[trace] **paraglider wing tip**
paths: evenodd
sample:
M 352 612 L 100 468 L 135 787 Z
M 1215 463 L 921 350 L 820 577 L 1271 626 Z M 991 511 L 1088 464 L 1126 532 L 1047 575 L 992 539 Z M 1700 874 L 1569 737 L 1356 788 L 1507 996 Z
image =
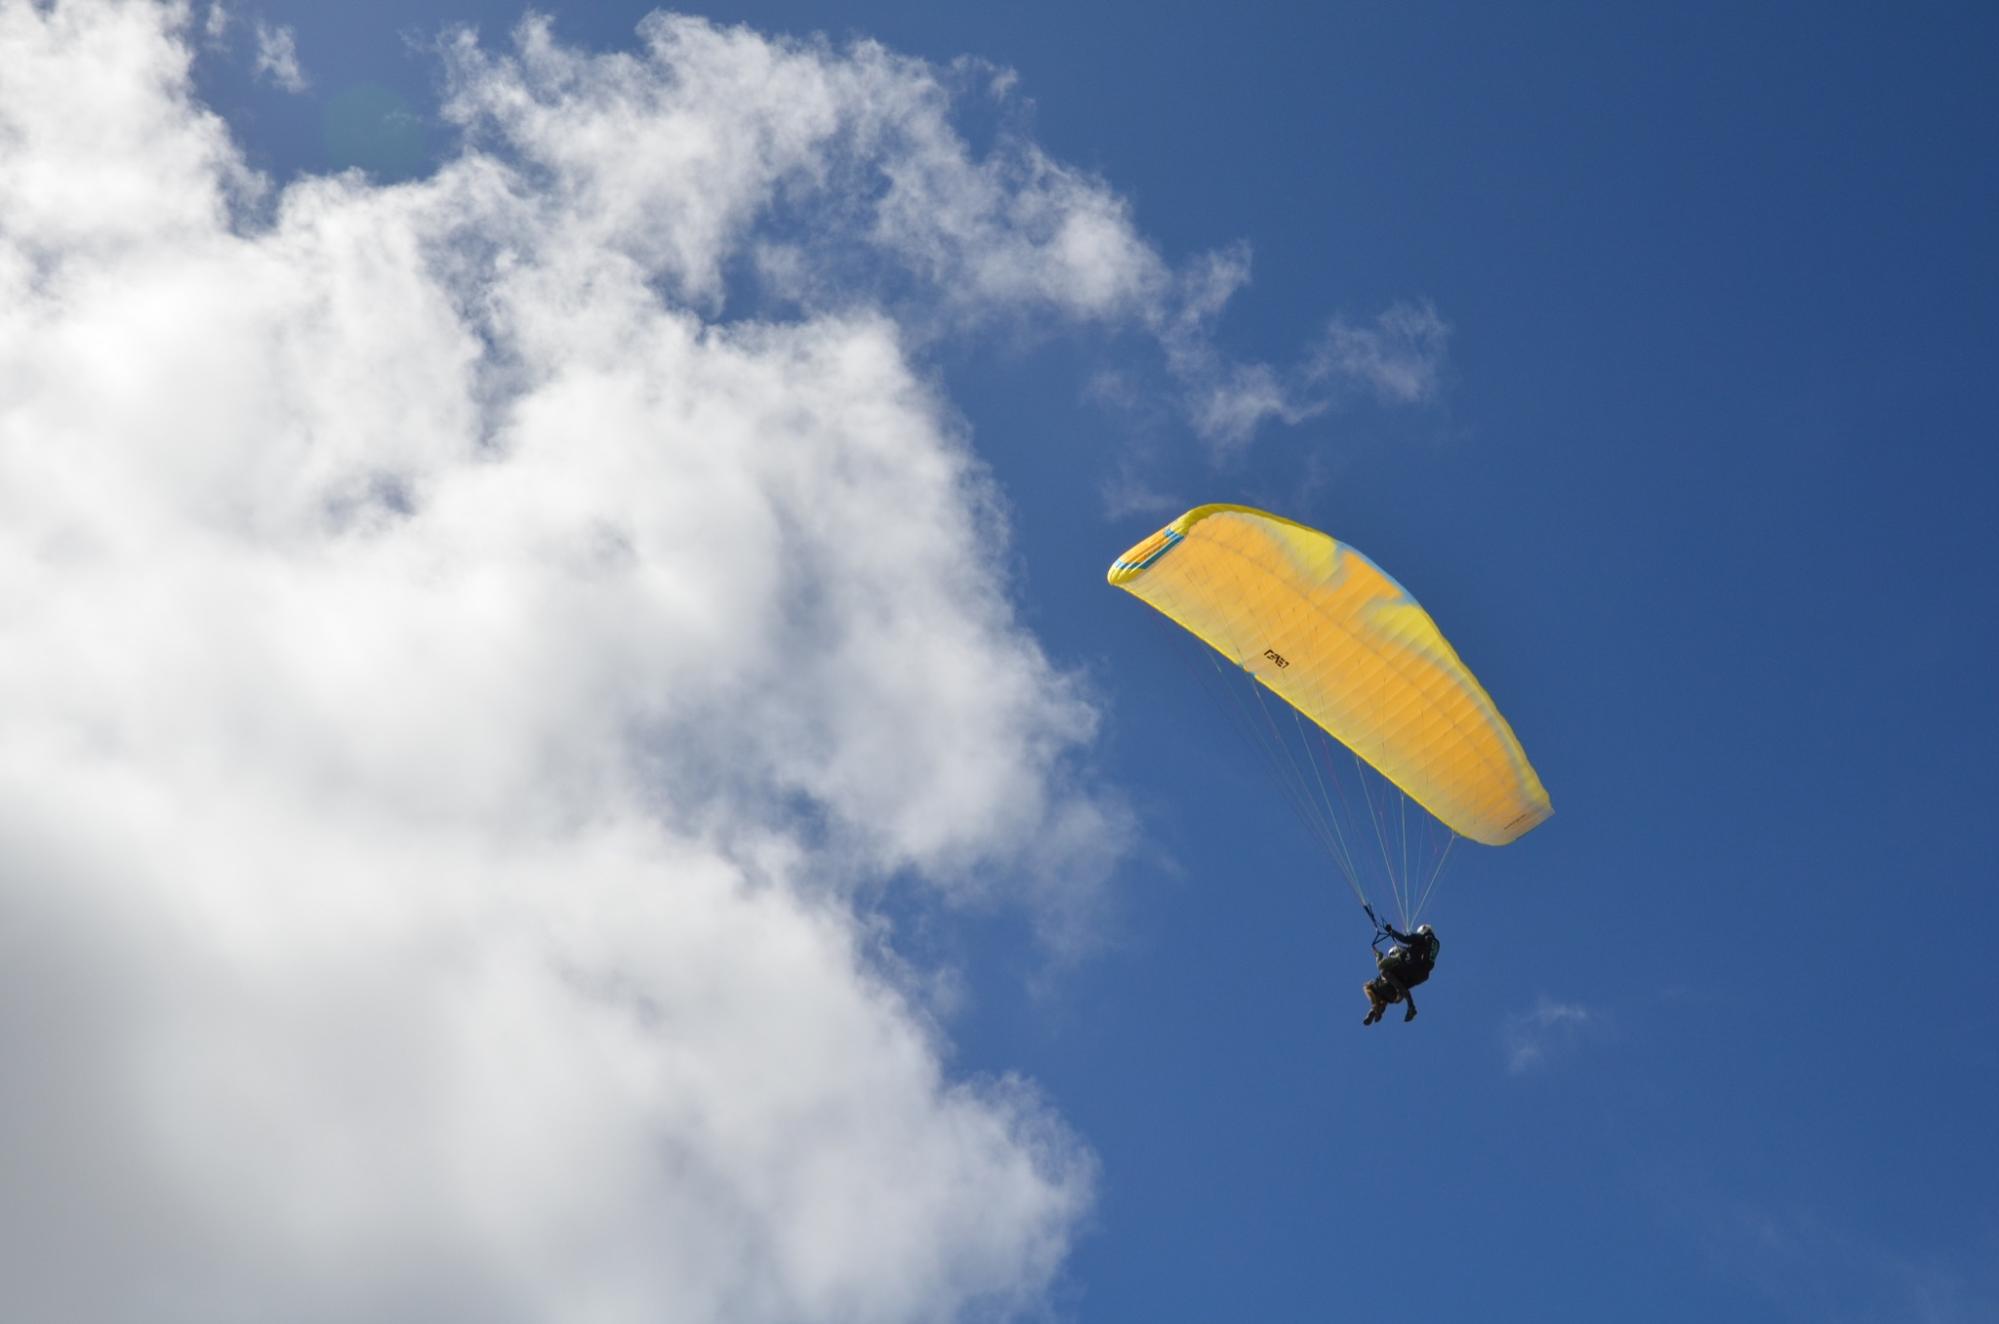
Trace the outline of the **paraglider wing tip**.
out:
M 1168 551 L 1183 540 L 1184 536 L 1176 527 L 1167 526 L 1134 546 L 1112 563 L 1107 575 L 1107 581 L 1113 585 L 1123 585 L 1146 570 Z
M 1523 812 L 1508 822 L 1498 831 L 1484 834 L 1467 831 L 1461 827 L 1455 827 L 1459 834 L 1486 846 L 1504 846 L 1512 843 L 1553 816 L 1552 805 L 1544 798 L 1541 803 Z

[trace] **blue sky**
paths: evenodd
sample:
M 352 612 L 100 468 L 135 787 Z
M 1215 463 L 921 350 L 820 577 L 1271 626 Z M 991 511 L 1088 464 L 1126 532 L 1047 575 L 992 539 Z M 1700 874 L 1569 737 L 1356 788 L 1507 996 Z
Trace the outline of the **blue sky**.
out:
M 1999 407 L 1987 368 L 1998 330 L 1999 18 L 1968 4 L 1897 16 L 1857 5 L 1531 6 L 1447 4 L 974 6 L 770 3 L 689 11 L 768 34 L 868 40 L 937 67 L 969 55 L 1017 77 L 1003 102 L 966 94 L 950 118 L 975 154 L 1023 140 L 1125 202 L 1130 227 L 1173 273 L 1212 253 L 1247 255 L 1249 279 L 1199 328 L 1196 369 L 1175 368 L 1171 293 L 1114 314 L 1025 299 L 960 321 L 920 279 L 871 276 L 848 249 L 807 254 L 856 306 L 880 310 L 989 484 L 1012 538 L 987 547 L 1011 619 L 1086 710 L 1045 784 L 1091 809 L 1104 843 L 1031 882 L 1033 853 L 916 847 L 857 866 L 839 895 L 895 979 L 944 990 L 922 1013 L 945 1081 L 1027 1081 L 1085 1159 L 1087 1202 L 1055 1220 L 1055 1258 L 949 1307 L 1091 1320 L 1342 1319 L 1411 1308 L 1433 1319 L 1976 1321 L 1999 1311 L 1999 979 L 1982 953 L 1999 932 L 1992 882 L 1996 691 L 1978 673 L 1996 645 L 1988 515 L 1999 495 Z M 1367 922 L 1141 607 L 1102 582 L 1111 557 L 1191 504 L 1245 501 L 1323 528 L 1367 552 L 1425 603 L 1507 714 L 1553 795 L 1555 818 L 1509 849 L 1460 848 L 1429 914 L 1446 943 L 1419 1022 L 1362 1029 Z M 358 165 L 374 187 L 425 178 L 461 151 L 429 34 L 470 22 L 489 53 L 508 50 L 513 5 L 231 5 L 227 36 L 195 48 L 194 93 L 274 186 Z M 1332 323 L 1367 334 L 1390 308 L 1433 315 L 1449 333 L 1412 354 L 1425 385 L 1399 398 L 1356 368 L 1317 382 L 1299 372 Z M 1218 364 L 1270 364 L 1294 403 L 1230 437 L 1198 421 Z M 544 10 L 565 47 L 629 52 L 648 6 L 611 3 Z M 738 259 L 697 314 L 715 325 L 804 317 Z M 252 24 L 290 30 L 304 86 L 288 91 L 252 60 Z M 802 781 L 806 817 L 837 822 L 857 791 Z M 876 1296 L 851 1316 L 801 1296 L 794 1317 L 905 1318 Z M 1107 859 L 1073 906 L 1059 895 L 1084 857 Z M 732 1317 L 782 1317 L 733 1297 Z M 838 826 L 796 848 L 839 848 Z

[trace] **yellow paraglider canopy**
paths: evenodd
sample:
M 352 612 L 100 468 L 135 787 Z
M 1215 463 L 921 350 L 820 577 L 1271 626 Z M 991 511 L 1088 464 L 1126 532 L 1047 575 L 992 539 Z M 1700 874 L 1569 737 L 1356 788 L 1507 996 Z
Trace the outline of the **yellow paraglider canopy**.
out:
M 1456 833 L 1488 845 L 1508 844 L 1552 815 L 1550 799 L 1508 723 L 1430 617 L 1404 589 L 1362 554 L 1317 530 L 1250 507 L 1214 503 L 1195 508 L 1128 551 L 1111 566 L 1108 582 L 1137 596 L 1212 646 L 1344 745 Z

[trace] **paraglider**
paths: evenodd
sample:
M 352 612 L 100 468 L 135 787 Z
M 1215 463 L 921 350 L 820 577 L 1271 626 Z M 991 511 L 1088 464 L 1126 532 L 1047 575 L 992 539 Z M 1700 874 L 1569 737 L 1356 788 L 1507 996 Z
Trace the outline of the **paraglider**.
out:
M 1362 987 L 1371 1006 L 1362 1024 L 1370 1025 L 1380 1020 L 1387 1006 L 1407 1001 L 1404 1022 L 1412 1020 L 1418 1015 L 1412 989 L 1427 980 L 1434 967 L 1441 945 L 1430 924 L 1420 924 L 1413 934 L 1404 934 L 1391 924 L 1384 924 L 1381 931 L 1393 944 L 1388 952 L 1376 955 L 1378 975 Z
M 1410 989 L 1428 977 L 1438 950 L 1434 933 L 1416 921 L 1458 836 L 1493 847 L 1511 843 L 1552 815 L 1550 799 L 1509 724 L 1431 618 L 1404 588 L 1363 554 L 1316 529 L 1244 505 L 1212 504 L 1195 508 L 1128 550 L 1109 568 L 1108 581 L 1144 601 L 1206 644 L 1227 686 L 1223 660 L 1249 681 L 1253 702 L 1236 700 L 1246 736 L 1264 752 L 1295 808 L 1331 855 L 1382 939 L 1394 941 L 1369 986 L 1371 1025 L 1383 1006 L 1404 1000 L 1415 1015 Z M 1365 883 L 1372 872 L 1388 881 L 1402 928 L 1378 920 Z M 1441 833 L 1442 845 L 1411 853 L 1409 803 Z M 1286 704 L 1305 750 L 1302 760 L 1263 698 L 1267 692 Z M 1350 794 L 1327 736 L 1351 753 L 1360 787 Z

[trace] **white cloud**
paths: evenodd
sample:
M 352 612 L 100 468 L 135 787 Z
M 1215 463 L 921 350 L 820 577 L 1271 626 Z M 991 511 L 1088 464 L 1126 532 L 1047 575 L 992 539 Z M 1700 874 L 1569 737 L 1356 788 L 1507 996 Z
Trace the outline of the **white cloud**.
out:
M 1450 328 L 1428 304 L 1398 303 L 1380 313 L 1370 327 L 1337 317 L 1296 368 L 1232 360 L 1215 344 L 1212 328 L 1230 298 L 1251 281 L 1249 251 L 1240 246 L 1204 256 L 1176 277 L 1173 297 L 1147 309 L 1146 316 L 1158 335 L 1172 375 L 1180 385 L 1188 414 L 1197 432 L 1224 454 L 1245 447 L 1268 420 L 1294 425 L 1316 418 L 1360 393 L 1385 406 L 1410 406 L 1432 402 L 1441 392 Z
M 545 18 L 523 23 L 514 54 L 495 54 L 463 31 L 445 49 L 455 79 L 448 113 L 476 133 L 500 135 L 548 173 L 592 238 L 648 266 L 691 301 L 719 308 L 727 263 L 749 251 L 780 294 L 810 303 L 851 301 L 863 257 L 919 281 L 924 299 L 975 320 L 1022 312 L 1088 321 L 1161 315 L 1176 278 L 1133 226 L 1127 205 L 1101 181 L 1050 159 L 1031 142 L 1010 134 L 986 157 L 975 157 L 951 121 L 955 98 L 968 87 L 1003 98 L 1012 81 L 974 63 L 944 70 L 865 41 L 839 53 L 822 40 L 779 40 L 681 15 L 654 14 L 640 25 L 643 54 L 591 54 L 563 47 Z
M 1018 132 L 1002 132 L 988 153 L 976 155 L 951 120 L 961 99 L 1011 97 L 1016 78 L 973 60 L 940 69 L 865 41 L 839 52 L 822 40 L 778 40 L 684 16 L 656 13 L 640 25 L 643 53 L 588 54 L 562 46 L 545 18 L 524 22 L 513 54 L 495 54 L 466 32 L 445 45 L 455 89 L 446 112 L 476 135 L 503 139 L 544 171 L 577 220 L 577 236 L 629 256 L 695 306 L 714 314 L 726 307 L 730 264 L 742 261 L 769 294 L 813 310 L 888 299 L 911 335 L 1007 320 L 1140 330 L 1155 342 L 1180 411 L 1198 434 L 1223 449 L 1242 447 L 1270 419 L 1294 424 L 1318 415 L 1357 384 L 1386 403 L 1418 403 L 1436 393 L 1448 329 L 1427 305 L 1395 305 L 1368 328 L 1335 321 L 1323 342 L 1292 369 L 1232 359 L 1215 344 L 1214 325 L 1251 273 L 1247 246 L 1231 245 L 1174 268 L 1138 231 L 1128 203 L 1099 178 L 1052 159 Z
M 161 30 L 159 10 L 146 4 L 37 6 L 10 0 L 0 6 L 0 97 L 4 97 L 6 148 L 0 152 L 0 197 L 6 201 L 0 228 L 0 318 L 20 319 L 28 313 L 15 291 L 32 285 L 52 254 L 104 253 L 136 240 L 211 234 L 222 222 L 230 199 L 254 187 L 219 119 L 188 102 L 180 45 Z
M 266 223 L 231 218 L 260 187 L 187 83 L 191 17 L 172 6 L 0 1 L 0 602 L 0 1163 L 0 1279 L 24 1319 L 930 1320 L 1031 1309 L 1058 1271 L 1094 1186 L 1093 1159 L 1023 1081 L 952 1078 L 940 1029 L 895 973 L 852 889 L 898 872 L 953 898 L 977 890 L 1071 925 L 1126 842 L 1125 814 L 1073 770 L 1095 714 L 1011 615 L 1000 504 L 893 316 L 809 246 L 803 266 L 848 293 L 783 321 L 721 323 L 726 268 L 787 189 L 853 202 L 837 140 L 895 166 L 949 217 L 929 232 L 898 202 L 852 229 L 964 303 L 1071 317 L 1134 316 L 1158 270 L 1101 187 L 1028 153 L 960 175 L 931 71 L 868 46 L 843 54 L 673 18 L 648 21 L 644 57 L 579 57 L 532 25 L 512 58 L 453 45 L 454 105 L 479 143 L 429 179 L 381 189 L 352 176 L 286 187 Z
M 1584 1035 L 1605 1029 L 1607 1023 L 1604 1014 L 1577 1003 L 1560 1001 L 1541 995 L 1532 1009 L 1510 1016 L 1503 1027 L 1502 1040 L 1508 1071 L 1513 1074 L 1520 1074 L 1545 1065 L 1553 1056 L 1574 1046 Z
M 297 55 L 295 34 L 289 26 L 270 26 L 260 20 L 255 25 L 256 51 L 254 59 L 254 72 L 259 76 L 267 77 L 282 90 L 295 93 L 304 91 L 308 84 Z M 219 24 L 211 14 L 211 37 L 219 30 Z
M 1201 258 L 1180 275 L 1174 300 L 1147 312 L 1163 347 L 1170 372 L 1181 385 L 1188 413 L 1197 433 L 1224 451 L 1241 449 L 1268 418 L 1296 424 L 1323 411 L 1325 402 L 1311 397 L 1307 384 L 1266 364 L 1233 362 L 1213 343 L 1212 326 L 1231 297 L 1250 282 L 1251 264 L 1248 249 L 1239 245 Z
M 1386 404 L 1410 405 L 1428 402 L 1439 394 L 1450 332 L 1449 326 L 1428 303 L 1397 303 L 1377 316 L 1372 326 L 1358 326 L 1342 318 L 1332 321 L 1312 362 L 1309 375 L 1316 380 L 1361 387 Z
M 1102 504 L 1107 515 L 1114 519 L 1141 516 L 1165 520 L 1190 507 L 1191 500 L 1154 484 L 1149 477 L 1136 471 L 1133 466 L 1127 465 L 1117 470 L 1101 489 Z

